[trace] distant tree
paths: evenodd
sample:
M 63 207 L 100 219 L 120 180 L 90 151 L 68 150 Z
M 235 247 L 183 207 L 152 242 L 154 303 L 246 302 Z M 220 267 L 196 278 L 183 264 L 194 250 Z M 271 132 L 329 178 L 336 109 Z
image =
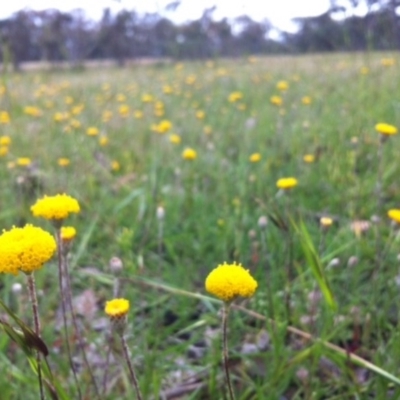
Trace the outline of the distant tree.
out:
M 235 18 L 235 25 L 239 26 L 240 32 L 237 36 L 236 40 L 238 55 L 243 54 L 259 54 L 264 53 L 266 49 L 267 37 L 269 30 L 270 32 L 271 26 L 268 21 L 259 22 L 255 21 L 246 15 Z
M 72 15 L 55 10 L 44 10 L 46 11 L 37 12 L 37 17 L 40 21 L 40 32 L 39 43 L 40 41 L 42 59 L 50 62 L 54 62 L 68 59 L 67 41 L 70 30 L 70 25 L 73 21 Z

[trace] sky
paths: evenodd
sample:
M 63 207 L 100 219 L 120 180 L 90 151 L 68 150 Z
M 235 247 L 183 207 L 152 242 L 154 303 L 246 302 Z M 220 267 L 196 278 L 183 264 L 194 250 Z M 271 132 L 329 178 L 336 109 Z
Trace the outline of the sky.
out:
M 107 7 L 116 12 L 122 9 L 134 10 L 138 12 L 159 12 L 178 23 L 201 17 L 203 10 L 214 5 L 217 7 L 213 15 L 218 20 L 224 17 L 231 18 L 245 14 L 256 20 L 268 19 L 274 26 L 281 30 L 294 31 L 296 26 L 291 22 L 292 18 L 318 15 L 327 11 L 330 6 L 330 0 L 201 0 L 181 0 L 181 5 L 173 12 L 165 12 L 165 6 L 175 0 L 65 0 L 57 2 L 53 0 L 3 0 L 0 9 L 0 19 L 8 17 L 15 12 L 24 9 L 40 10 L 57 8 L 62 11 L 70 11 L 74 9 L 83 9 L 88 17 L 97 20 L 101 18 L 102 10 Z

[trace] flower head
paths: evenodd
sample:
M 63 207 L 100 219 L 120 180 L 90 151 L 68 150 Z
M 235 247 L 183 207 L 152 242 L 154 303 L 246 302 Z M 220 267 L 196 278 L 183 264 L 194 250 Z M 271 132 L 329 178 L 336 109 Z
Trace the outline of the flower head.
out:
M 122 335 L 126 327 L 127 323 L 127 314 L 129 310 L 130 305 L 129 301 L 123 298 L 117 298 L 106 302 L 105 309 L 105 313 L 109 316 L 111 323 L 112 329 L 119 334 Z
M 259 162 L 261 159 L 261 154 L 259 153 L 253 153 L 249 158 L 250 162 L 255 163 Z
M 242 99 L 243 98 L 243 94 L 239 91 L 235 91 L 231 93 L 230 93 L 228 97 L 228 101 L 232 103 L 236 102 Z
M 61 227 L 61 239 L 66 242 L 72 241 L 75 238 L 76 234 L 76 230 L 74 227 L 70 226 L 64 226 L 66 227 Z
M 119 299 L 114 299 L 110 301 L 107 301 L 105 307 L 105 313 L 111 318 L 122 318 L 127 314 L 129 310 L 130 304 L 128 300 L 121 298 L 117 298 Z
M 181 142 L 181 137 L 179 135 L 175 134 L 171 134 L 169 137 L 169 141 L 174 144 L 180 144 Z
M 70 160 L 67 158 L 59 158 L 57 161 L 58 165 L 62 167 L 65 167 L 69 165 L 70 164 Z
M 291 189 L 296 186 L 297 186 L 298 182 L 296 178 L 290 177 L 286 178 L 282 178 L 280 179 L 276 182 L 276 186 L 280 189 L 285 190 Z
M 183 159 L 188 160 L 195 160 L 197 157 L 197 153 L 194 149 L 190 148 L 186 148 L 182 153 L 182 155 Z
M 18 166 L 24 167 L 28 167 L 31 163 L 31 159 L 27 157 L 19 157 L 21 158 L 17 158 L 16 162 Z
M 396 127 L 392 125 L 385 123 L 379 123 L 375 125 L 375 130 L 379 133 L 383 135 L 389 136 L 392 135 L 397 134 L 398 131 Z
M 275 95 L 273 96 L 271 96 L 270 101 L 273 105 L 280 106 L 282 106 L 283 102 L 283 101 L 282 97 Z
M 315 160 L 315 156 L 312 154 L 307 154 L 303 156 L 303 161 L 306 163 L 313 163 Z
M 320 225 L 322 228 L 326 228 L 330 227 L 333 223 L 333 219 L 329 217 L 321 217 L 320 220 Z
M 258 284 L 256 280 L 251 275 L 248 270 L 244 269 L 241 265 L 236 263 L 230 264 L 225 263 L 218 265 L 215 269 L 210 272 L 205 281 L 205 287 L 207 291 L 224 301 L 229 302 L 233 300 L 237 297 L 251 297 L 257 288 Z
M 27 225 L 23 228 L 15 227 L 8 231 L 4 231 L 0 236 L 0 272 L 17 275 L 19 271 L 30 273 L 40 268 L 53 256 L 56 249 L 56 242 L 53 236 L 49 233 L 40 228 L 31 225 Z
M 0 145 L 3 146 L 9 146 L 11 144 L 11 140 L 10 136 L 4 135 L 2 136 L 0 136 Z
M 97 127 L 91 126 L 87 128 L 86 133 L 89 136 L 95 136 L 99 135 L 99 129 Z
M 282 91 L 283 92 L 288 90 L 289 86 L 289 85 L 287 81 L 282 80 L 278 82 L 276 86 L 278 90 Z
M 54 196 L 45 196 L 37 201 L 31 208 L 33 215 L 37 217 L 42 217 L 46 219 L 60 221 L 68 217 L 70 213 L 77 213 L 80 211 L 80 207 L 78 201 L 74 198 L 65 194 L 58 194 Z
M 390 209 L 387 214 L 388 214 L 388 216 L 391 220 L 395 221 L 395 222 L 400 224 L 400 209 Z

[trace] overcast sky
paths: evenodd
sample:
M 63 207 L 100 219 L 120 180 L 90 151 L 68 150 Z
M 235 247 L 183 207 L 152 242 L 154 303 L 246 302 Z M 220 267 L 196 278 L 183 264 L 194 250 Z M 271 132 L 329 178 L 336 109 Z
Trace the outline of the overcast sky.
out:
M 293 30 L 293 26 L 290 22 L 292 18 L 318 15 L 328 10 L 330 5 L 330 0 L 201 0 L 181 0 L 181 4 L 175 12 L 165 13 L 165 6 L 175 0 L 66 0 L 62 1 L 46 0 L 1 0 L 0 13 L 0 19 L 8 17 L 13 13 L 22 9 L 40 10 L 54 8 L 64 11 L 69 11 L 73 9 L 83 9 L 88 16 L 96 20 L 101 17 L 103 9 L 109 7 L 116 12 L 121 9 L 134 9 L 139 12 L 157 12 L 162 13 L 177 22 L 198 18 L 204 9 L 216 5 L 218 9 L 213 13 L 216 20 L 225 17 L 232 18 L 236 16 L 246 14 L 257 20 L 266 19 L 270 20 L 275 27 L 284 30 Z

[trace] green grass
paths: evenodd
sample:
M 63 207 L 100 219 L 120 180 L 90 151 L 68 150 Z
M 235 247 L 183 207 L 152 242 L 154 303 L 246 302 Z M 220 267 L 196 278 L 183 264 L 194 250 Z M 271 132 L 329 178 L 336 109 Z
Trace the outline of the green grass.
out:
M 229 322 L 229 345 L 236 399 L 383 399 L 400 397 L 400 387 L 378 371 L 370 371 L 323 343 L 328 342 L 349 350 L 395 377 L 400 377 L 400 351 L 398 261 L 399 238 L 386 213 L 390 208 L 400 208 L 398 137 L 391 137 L 383 146 L 383 207 L 379 211 L 376 190 L 378 172 L 377 157 L 379 135 L 373 128 L 378 121 L 400 126 L 399 57 L 395 66 L 385 67 L 379 61 L 388 54 L 342 54 L 332 55 L 229 60 L 82 71 L 28 72 L 20 75 L 2 74 L 3 93 L 0 98 L 0 110 L 9 112 L 11 123 L 0 125 L 0 134 L 12 137 L 9 153 L 0 158 L 0 227 L 6 229 L 29 222 L 51 230 L 50 224 L 32 217 L 29 209 L 39 196 L 65 192 L 80 200 L 81 213 L 67 221 L 79 231 L 69 258 L 74 297 L 86 295 L 80 302 L 88 354 L 96 378 L 101 382 L 109 343 L 113 349 L 113 359 L 103 399 L 135 397 L 117 343 L 109 341 L 102 323 L 104 302 L 112 297 L 113 277 L 108 266 L 111 257 L 120 257 L 124 264 L 121 295 L 131 301 L 127 339 L 145 400 L 158 397 L 159 393 L 181 385 L 189 376 L 198 376 L 182 399 L 221 399 L 225 390 L 218 333 L 220 304 L 205 294 L 204 279 L 215 266 L 225 261 L 242 263 L 260 283 L 254 298 L 241 304 L 256 315 L 233 309 Z M 65 351 L 61 320 L 56 259 L 36 274 L 44 341 L 50 349 L 49 361 L 55 377 L 70 399 L 78 399 Z M 4 373 L 0 375 L 1 399 L 38 399 L 37 381 L 22 351 L 0 330 L 0 355 Z M 23 276 L 0 276 L 0 298 L 22 319 L 31 325 L 31 311 Z M 375 215 L 382 219 L 358 238 L 350 228 L 351 221 L 369 220 Z M 300 184 L 288 193 L 279 197 L 275 181 L 285 176 L 295 176 Z M 95 399 L 85 367 L 78 370 L 82 394 Z M 271 344 L 249 355 L 242 348 L 258 343 L 267 331 Z M 163 119 L 172 121 L 173 129 L 163 135 L 152 131 L 150 127 Z M 69 112 L 78 104 L 84 104 L 83 111 L 60 122 L 54 121 L 55 112 Z M 323 234 L 318 219 L 324 215 L 332 217 L 335 223 Z M 197 160 L 185 161 L 180 155 L 187 146 L 197 151 Z M 325 295 L 313 306 L 308 293 L 320 287 Z M 43 112 L 39 118 L 24 114 L 24 106 L 36 106 Z M 289 324 L 319 339 L 312 342 L 288 329 Z M 29 168 L 15 165 L 17 157 L 30 157 L 33 163 Z M 165 208 L 161 237 L 156 211 L 158 206 Z M 229 93 L 240 90 L 244 98 L 235 103 L 228 102 Z M 290 87 L 284 94 L 275 89 L 278 80 L 286 80 Z M 165 115 L 154 115 L 155 101 L 162 101 Z M 271 105 L 270 96 L 282 95 L 283 107 Z M 131 108 L 128 117 L 119 116 L 119 105 L 126 104 Z M 100 129 L 98 138 L 85 135 L 89 125 Z M 181 144 L 170 144 L 169 135 L 176 132 L 182 139 Z M 269 222 L 264 231 L 258 225 L 259 216 L 268 216 Z M 316 162 L 309 164 L 303 162 L 304 154 L 315 154 Z M 262 161 L 252 164 L 248 157 L 258 151 Z M 24 285 L 21 293 L 15 294 L 12 287 L 17 281 Z M 71 160 L 67 167 L 57 166 L 60 156 Z M 101 120 L 105 109 L 114 113 L 108 122 Z M 377 265 L 376 252 L 384 247 L 381 265 Z M 154 102 L 142 103 L 144 93 L 153 95 Z M 80 128 L 69 128 L 72 118 L 81 122 Z M 312 104 L 302 105 L 302 96 L 311 96 Z M 164 84 L 172 86 L 173 94 L 163 93 Z M 99 136 L 110 139 L 106 146 L 99 145 Z M 339 258 L 339 266 L 327 267 L 333 258 Z M 196 110 L 204 110 L 204 119 L 196 119 Z M 353 267 L 347 263 L 351 256 L 359 260 Z M 119 161 L 120 170 L 112 170 L 112 161 Z M 134 118 L 133 111 L 142 111 L 143 118 Z M 125 94 L 126 100 L 118 103 L 117 94 Z M 359 73 L 362 66 L 368 67 L 368 75 Z M 187 77 L 196 76 L 194 83 L 188 84 Z M 74 103 L 66 104 L 66 96 L 72 97 Z M 204 133 L 204 127 L 211 127 L 211 134 Z

